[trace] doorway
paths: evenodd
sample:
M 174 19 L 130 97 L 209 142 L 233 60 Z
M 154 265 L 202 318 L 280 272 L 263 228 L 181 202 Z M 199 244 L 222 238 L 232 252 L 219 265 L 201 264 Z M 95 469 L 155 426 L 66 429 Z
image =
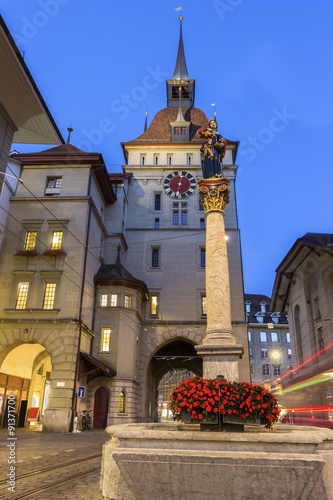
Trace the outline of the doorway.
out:
M 105 429 L 107 425 L 107 421 L 109 402 L 109 391 L 105 387 L 101 387 L 96 390 L 94 400 L 94 414 L 93 427 L 97 429 Z

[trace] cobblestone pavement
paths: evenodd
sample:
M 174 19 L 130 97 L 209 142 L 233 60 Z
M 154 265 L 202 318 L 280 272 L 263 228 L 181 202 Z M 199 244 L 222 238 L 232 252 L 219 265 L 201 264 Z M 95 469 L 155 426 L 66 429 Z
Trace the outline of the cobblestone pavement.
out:
M 32 496 L 26 497 L 32 500 L 103 500 L 99 490 L 102 446 L 109 438 L 105 431 L 93 430 L 82 432 L 78 434 L 49 434 L 36 431 L 19 430 L 15 433 L 15 467 L 16 479 L 15 492 L 8 491 L 8 485 L 4 482 L 8 479 L 7 475 L 10 471 L 8 461 L 11 449 L 7 446 L 10 442 L 7 430 L 0 430 L 0 500 L 15 500 L 28 492 L 40 489 Z M 66 481 L 44 491 L 41 488 L 82 473 L 84 475 Z M 25 477 L 19 477 L 31 473 L 35 473 Z

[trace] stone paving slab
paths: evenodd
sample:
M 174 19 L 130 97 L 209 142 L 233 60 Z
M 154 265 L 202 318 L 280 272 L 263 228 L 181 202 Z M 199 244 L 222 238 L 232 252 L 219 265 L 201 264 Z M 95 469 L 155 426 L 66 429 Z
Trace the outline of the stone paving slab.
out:
M 4 484 L 0 485 L 0 500 L 14 500 L 19 495 L 57 481 L 86 471 L 86 475 L 76 478 L 28 498 L 42 500 L 103 500 L 99 490 L 101 456 L 96 458 L 76 464 L 70 465 L 56 469 L 60 465 L 64 465 L 82 458 L 86 458 L 102 453 L 102 446 L 110 437 L 103 431 L 96 430 L 86 431 L 79 434 L 51 434 L 33 431 L 18 430 L 15 435 L 16 439 L 15 444 L 16 476 L 37 471 L 50 467 L 51 469 L 40 474 L 36 474 L 27 478 L 16 479 L 16 493 L 9 492 Z M 4 429 L 0 429 L 0 481 L 6 479 L 9 471 L 8 459 L 9 451 L 8 446 L 8 432 Z M 99 468 L 90 473 L 91 469 Z

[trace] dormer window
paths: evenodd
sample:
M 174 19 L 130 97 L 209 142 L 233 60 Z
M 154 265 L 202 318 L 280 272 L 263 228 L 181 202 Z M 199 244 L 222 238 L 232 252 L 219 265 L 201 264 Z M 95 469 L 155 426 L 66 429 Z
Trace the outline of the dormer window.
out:
M 268 305 L 264 302 L 261 302 L 260 305 L 261 312 L 264 313 L 266 312 L 266 305 Z
M 245 303 L 245 306 L 246 312 L 250 313 L 251 311 L 251 303 Z

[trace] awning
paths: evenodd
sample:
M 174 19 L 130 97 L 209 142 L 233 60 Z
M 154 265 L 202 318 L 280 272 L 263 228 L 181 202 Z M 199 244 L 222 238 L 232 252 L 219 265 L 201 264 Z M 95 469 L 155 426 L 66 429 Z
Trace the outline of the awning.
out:
M 79 378 L 86 376 L 95 375 L 91 378 L 94 378 L 100 376 L 106 376 L 113 377 L 116 375 L 116 371 L 104 363 L 97 359 L 83 352 L 80 352 L 80 358 L 86 362 L 90 365 L 86 371 L 81 370 L 81 365 L 80 367 Z

